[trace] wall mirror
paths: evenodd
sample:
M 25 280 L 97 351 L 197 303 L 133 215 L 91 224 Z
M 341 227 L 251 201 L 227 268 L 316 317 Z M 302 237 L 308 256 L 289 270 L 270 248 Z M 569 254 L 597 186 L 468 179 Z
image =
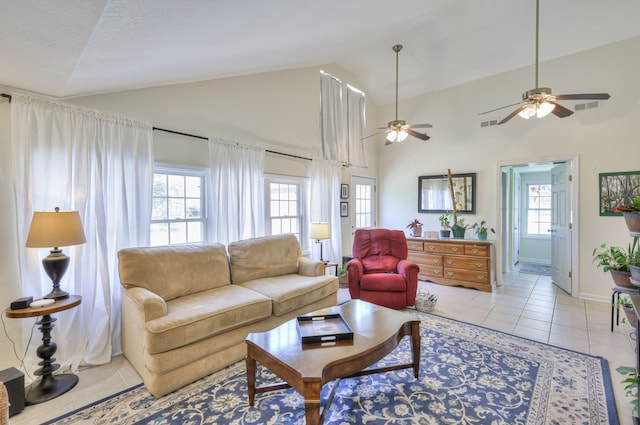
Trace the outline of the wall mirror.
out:
M 448 184 L 448 179 L 446 175 L 436 175 L 432 176 L 418 176 L 418 212 L 427 213 L 442 213 L 453 209 Z M 466 174 L 452 174 L 452 180 L 455 193 L 457 212 L 475 214 L 476 182 L 476 173 L 468 173 Z

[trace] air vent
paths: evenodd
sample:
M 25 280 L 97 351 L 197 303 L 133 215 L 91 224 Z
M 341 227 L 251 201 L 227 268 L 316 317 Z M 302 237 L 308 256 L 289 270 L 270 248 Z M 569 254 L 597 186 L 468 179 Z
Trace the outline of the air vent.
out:
M 599 105 L 598 101 L 593 101 L 591 102 L 584 103 L 578 104 L 576 104 L 574 108 L 577 111 L 581 110 L 597 108 Z
M 494 126 L 498 124 L 498 120 L 496 119 L 491 120 L 482 122 L 481 123 L 481 128 L 492 126 Z

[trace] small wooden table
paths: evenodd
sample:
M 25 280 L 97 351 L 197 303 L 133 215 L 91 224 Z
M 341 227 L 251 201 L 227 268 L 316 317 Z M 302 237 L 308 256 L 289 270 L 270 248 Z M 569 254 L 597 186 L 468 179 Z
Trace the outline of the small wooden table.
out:
M 53 304 L 45 307 L 20 309 L 14 310 L 9 308 L 4 311 L 8 318 L 26 318 L 42 316 L 36 323 L 40 325 L 39 330 L 43 333 L 42 343 L 37 350 L 37 355 L 43 360 L 38 364 L 42 366 L 33 373 L 42 378 L 32 384 L 26 391 L 25 405 L 32 405 L 48 401 L 68 391 L 78 383 L 78 376 L 74 374 L 64 374 L 52 375 L 61 366 L 55 363 L 53 356 L 57 350 L 57 344 L 51 340 L 51 331 L 57 318 L 51 318 L 51 314 L 77 307 L 81 302 L 81 296 L 71 295 L 66 298 L 56 300 Z
M 246 341 L 247 345 L 246 367 L 247 371 L 249 404 L 253 406 L 256 393 L 260 393 L 293 387 L 305 398 L 305 412 L 307 425 L 321 424 L 340 382 L 335 384 L 322 412 L 320 394 L 323 385 L 339 378 L 365 375 L 413 367 L 415 379 L 419 377 L 420 345 L 419 321 L 411 314 L 390 309 L 359 300 L 352 300 L 340 306 L 319 310 L 308 315 L 341 314 L 354 332 L 353 341 L 339 341 L 328 343 L 316 343 L 302 344 L 295 318 L 267 332 L 249 334 Z M 412 356 L 412 363 L 402 364 L 376 369 L 362 371 L 393 351 L 404 336 L 411 336 Z M 256 388 L 256 366 L 257 362 L 271 370 L 286 382 Z

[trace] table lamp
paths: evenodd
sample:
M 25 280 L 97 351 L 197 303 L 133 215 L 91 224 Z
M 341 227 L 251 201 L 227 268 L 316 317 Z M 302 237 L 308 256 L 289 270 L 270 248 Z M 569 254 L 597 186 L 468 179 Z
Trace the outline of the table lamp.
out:
M 310 234 L 311 238 L 316 240 L 316 243 L 320 243 L 320 260 L 324 262 L 323 258 L 322 245 L 321 240 L 330 239 L 330 224 L 327 222 L 311 222 L 311 229 Z
M 53 290 L 43 298 L 55 300 L 68 297 L 68 293 L 60 289 L 59 283 L 68 267 L 71 258 L 64 254 L 59 247 L 81 244 L 86 242 L 85 236 L 78 211 L 61 211 L 57 206 L 54 211 L 35 211 L 33 217 L 26 243 L 27 247 L 39 248 L 52 247 L 49 255 L 42 260 L 45 271 L 53 282 Z

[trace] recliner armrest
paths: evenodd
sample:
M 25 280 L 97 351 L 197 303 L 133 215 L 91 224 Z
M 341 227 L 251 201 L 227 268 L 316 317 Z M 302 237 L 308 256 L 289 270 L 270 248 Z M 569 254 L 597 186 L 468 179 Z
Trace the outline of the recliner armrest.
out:
M 325 267 L 323 262 L 319 260 L 312 259 L 305 257 L 300 257 L 299 261 L 299 265 L 298 274 L 306 276 L 321 276 L 325 274 Z
M 167 315 L 168 311 L 166 303 L 162 297 L 144 288 L 138 287 L 132 287 L 128 288 L 123 288 L 123 295 L 128 297 L 141 309 L 144 314 L 144 318 L 145 322 Z
M 397 269 L 398 273 L 406 278 L 407 277 L 413 274 L 417 275 L 419 271 L 419 266 L 415 262 L 408 260 L 401 260 L 398 262 Z

